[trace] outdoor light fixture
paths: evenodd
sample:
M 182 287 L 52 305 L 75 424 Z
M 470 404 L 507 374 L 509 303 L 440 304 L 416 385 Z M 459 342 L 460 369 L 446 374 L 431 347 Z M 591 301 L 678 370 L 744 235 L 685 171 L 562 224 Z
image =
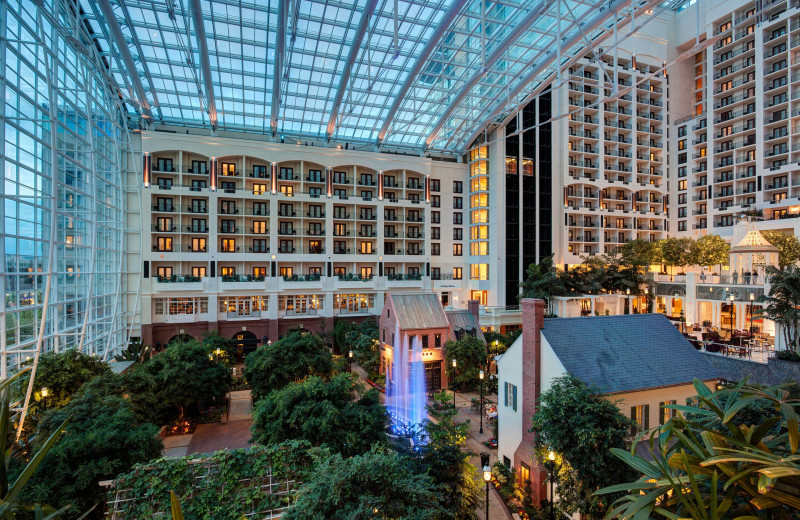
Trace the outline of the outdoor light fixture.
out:
M 555 454 L 551 449 L 548 454 L 548 459 L 545 464 L 548 473 L 550 484 L 550 519 L 553 520 L 555 519 L 554 505 L 554 478 L 556 466 L 555 458 Z
M 551 461 L 555 461 L 555 454 L 553 451 L 549 451 L 548 456 L 548 460 Z
M 152 158 L 151 154 L 148 152 L 144 152 L 143 157 L 143 183 L 145 188 L 149 188 L 151 184 Z
M 348 371 L 351 372 L 352 372 L 352 366 L 351 368 L 352 360 L 354 355 L 353 350 L 349 350 L 348 355 Z
M 481 464 L 483 472 L 483 478 L 485 482 L 486 498 L 485 496 L 486 512 L 485 518 L 488 520 L 489 518 L 489 484 L 491 480 L 490 453 L 486 452 L 482 452 L 480 455 L 481 459 Z
M 43 387 L 40 392 L 42 397 L 46 399 L 49 395 L 49 390 L 47 387 Z
M 729 299 L 731 303 L 730 311 L 731 321 L 730 326 L 730 330 L 731 342 L 733 339 L 734 315 L 734 307 L 735 295 L 731 293 L 729 297 Z
M 455 379 L 455 370 L 457 366 L 457 360 L 454 358 L 452 361 L 452 366 L 454 370 L 453 373 L 453 379 Z M 451 384 L 453 388 L 454 410 L 456 410 L 456 393 L 455 386 Z
M 483 434 L 483 405 L 484 407 L 483 400 L 483 382 L 485 375 L 484 370 L 481 369 L 479 372 L 480 388 L 480 424 L 479 433 Z
M 750 331 L 751 341 L 754 332 L 753 325 L 753 306 L 755 298 L 755 294 L 751 292 L 749 295 L 750 305 Z

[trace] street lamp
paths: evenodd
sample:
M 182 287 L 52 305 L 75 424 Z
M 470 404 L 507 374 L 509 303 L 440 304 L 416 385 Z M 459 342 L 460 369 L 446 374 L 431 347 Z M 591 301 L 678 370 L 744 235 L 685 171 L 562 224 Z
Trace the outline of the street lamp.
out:
M 456 410 L 456 392 L 454 382 L 456 373 L 457 361 L 454 357 L 452 361 L 453 373 L 453 381 L 451 381 L 451 384 L 453 388 L 454 410 Z
M 40 394 L 42 398 L 43 404 L 43 411 L 46 411 L 47 403 L 47 398 L 49 395 L 49 389 L 46 387 L 42 387 L 41 391 L 40 389 Z
M 750 305 L 750 333 L 751 339 L 754 331 L 753 326 L 753 308 L 755 297 L 754 293 L 751 292 L 749 295 Z
M 626 297 L 625 310 L 625 314 L 629 314 L 630 313 L 629 300 L 630 292 L 630 288 L 626 289 Z
M 649 301 L 649 288 L 645 287 L 644 289 L 645 299 L 645 312 L 648 313 L 650 312 Z
M 733 337 L 734 313 L 734 308 L 735 296 L 734 294 L 730 294 L 729 298 L 730 302 L 730 314 L 731 318 L 730 327 L 730 333 L 731 341 Z
M 554 503 L 554 475 L 556 463 L 555 462 L 555 453 L 551 450 L 548 454 L 548 460 L 546 466 L 549 475 L 550 485 L 550 519 L 555 520 Z
M 489 520 L 489 484 L 491 480 L 491 469 L 489 464 L 490 456 L 489 452 L 482 452 L 481 455 L 481 461 L 483 473 L 483 478 L 485 482 L 486 490 L 486 514 L 485 519 Z
M 483 388 L 484 374 L 484 370 L 479 370 L 480 390 L 480 424 L 479 433 L 483 435 Z
M 352 361 L 354 355 L 353 350 L 349 350 L 348 355 L 348 371 L 352 373 L 352 369 L 351 365 Z

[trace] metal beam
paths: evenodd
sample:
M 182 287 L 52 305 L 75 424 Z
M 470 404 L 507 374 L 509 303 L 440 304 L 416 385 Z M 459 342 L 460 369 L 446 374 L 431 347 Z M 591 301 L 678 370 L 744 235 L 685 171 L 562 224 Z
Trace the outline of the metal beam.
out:
M 467 4 L 467 0 L 454 0 L 437 24 L 436 27 L 428 39 L 422 51 L 407 74 L 406 78 L 400 89 L 395 95 L 394 100 L 384 120 L 378 135 L 376 144 L 379 146 L 385 138 L 389 128 L 407 93 L 413 85 L 418 75 L 440 42 L 442 36 L 456 18 L 463 7 Z
M 525 87 L 556 62 L 558 50 L 553 49 L 537 62 L 529 72 L 519 80 L 514 88 L 505 98 L 509 100 L 518 95 Z M 601 9 L 582 26 L 583 32 L 589 33 L 597 29 L 620 10 L 630 4 L 632 0 L 612 0 L 605 9 Z M 509 102 L 500 100 L 488 111 L 488 115 L 476 126 L 474 131 L 464 142 L 466 146 L 479 136 L 497 115 L 501 113 Z M 562 49 L 568 49 L 578 43 L 583 37 L 582 31 L 577 31 L 563 41 L 561 45 Z M 664 0 L 652 0 L 636 9 L 640 11 L 657 7 Z M 578 53 L 565 64 L 556 64 L 559 68 L 564 68 L 584 57 L 584 53 Z M 613 31 L 606 31 L 592 42 L 598 44 L 613 35 Z M 618 19 L 618 23 L 623 25 L 630 21 L 631 15 L 629 13 Z M 547 85 L 541 85 L 532 96 L 544 89 Z M 431 143 L 436 136 L 432 134 L 425 143 Z
M 190 8 L 197 42 L 197 46 L 200 56 L 200 62 L 208 108 L 208 115 L 213 130 L 217 129 L 217 114 L 215 102 L 215 98 L 206 36 L 202 14 L 202 10 L 200 0 L 190 0 Z
M 147 99 L 146 94 L 127 43 L 111 6 L 109 0 L 97 0 L 105 21 L 111 32 L 115 44 L 134 89 L 140 109 L 143 115 L 152 121 L 153 117 L 150 105 Z
M 516 42 L 531 26 L 537 19 L 544 15 L 554 2 L 550 0 L 543 0 L 536 5 L 525 17 L 516 24 L 503 40 L 496 45 L 491 54 L 486 59 L 484 64 L 459 88 L 455 98 L 451 101 L 434 126 L 425 143 L 426 149 L 442 128 L 447 120 L 458 107 L 463 100 L 470 94 L 473 88 L 502 56 L 508 48 Z
M 337 125 L 337 121 L 341 104 L 348 85 L 352 69 L 359 52 L 370 21 L 377 5 L 378 0 L 367 0 L 351 44 L 345 65 L 341 75 L 339 83 L 331 110 L 326 132 L 326 140 L 330 140 Z
M 281 83 L 283 72 L 283 66 L 285 50 L 289 0 L 278 0 L 278 21 L 276 33 L 275 54 L 273 73 L 273 83 L 270 125 L 273 137 L 277 132 L 278 122 L 281 100 Z

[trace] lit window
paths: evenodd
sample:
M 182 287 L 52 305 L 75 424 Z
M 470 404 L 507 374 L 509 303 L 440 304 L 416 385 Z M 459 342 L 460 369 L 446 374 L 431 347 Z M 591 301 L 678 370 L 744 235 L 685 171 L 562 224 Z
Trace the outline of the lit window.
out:
M 470 264 L 470 279 L 475 280 L 489 280 L 489 264 Z
M 470 229 L 471 239 L 475 240 L 480 239 L 488 239 L 488 231 L 489 227 L 485 225 L 480 225 L 476 226 L 472 226 Z
M 479 242 L 475 242 L 471 243 L 470 247 L 471 251 L 471 255 L 475 256 L 480 255 L 488 255 L 489 243 L 484 241 Z
M 489 202 L 487 193 L 479 193 L 471 195 L 470 200 L 471 208 L 475 208 L 488 207 L 488 202 Z

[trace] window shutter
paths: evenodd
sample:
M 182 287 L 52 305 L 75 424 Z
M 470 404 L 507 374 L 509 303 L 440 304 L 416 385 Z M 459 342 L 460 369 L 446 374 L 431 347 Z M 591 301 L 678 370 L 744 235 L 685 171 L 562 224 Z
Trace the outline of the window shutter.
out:
M 647 430 L 649 429 L 649 404 L 645 404 L 644 407 L 643 415 L 644 415 L 643 419 L 644 429 Z
M 631 410 L 630 416 L 632 423 L 631 430 L 632 434 L 636 434 L 637 416 L 637 407 L 633 406 L 632 405 Z
M 509 405 L 509 391 L 508 387 L 509 383 L 505 382 L 507 383 L 504 383 L 504 406 L 508 407 Z
M 660 402 L 659 405 L 659 422 L 660 426 L 665 424 L 666 411 L 665 406 L 669 403 L 667 402 Z
M 513 389 L 513 410 L 516 411 L 517 411 L 517 388 L 514 384 Z
M 675 417 L 677 414 L 677 410 L 675 409 L 671 409 L 670 412 L 670 417 Z M 675 400 L 671 401 L 670 400 L 670 404 L 674 404 L 673 405 L 677 404 L 677 401 Z

